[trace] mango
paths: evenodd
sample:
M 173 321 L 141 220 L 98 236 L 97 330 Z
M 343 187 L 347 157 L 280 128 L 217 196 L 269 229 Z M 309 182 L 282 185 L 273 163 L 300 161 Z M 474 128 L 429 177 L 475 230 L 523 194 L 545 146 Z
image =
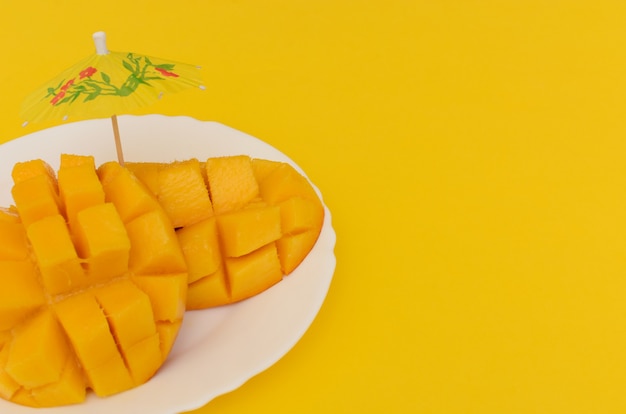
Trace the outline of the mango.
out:
M 224 213 L 242 208 L 252 200 L 259 195 L 259 188 L 253 172 L 252 165 L 250 157 L 243 155 L 235 156 L 210 158 L 206 161 L 205 165 L 209 191 L 214 208 L 215 214 Z
M 157 184 L 158 188 L 157 199 L 170 218 L 174 227 L 182 227 L 193 224 L 213 215 L 212 204 L 207 191 L 200 164 L 196 158 L 190 160 L 168 164 L 158 170 L 157 175 Z M 182 188 L 186 190 L 181 193 Z
M 93 157 L 63 154 L 57 175 L 41 159 L 16 164 L 12 173 L 15 208 L 0 210 L 0 280 L 3 284 L 0 294 L 0 397 L 19 404 L 35 407 L 58 406 L 83 402 L 89 390 L 102 397 L 122 392 L 145 383 L 158 371 L 170 352 L 184 316 L 188 282 L 187 266 L 172 223 L 152 193 L 127 170 L 116 163 L 107 163 L 96 169 Z
M 18 222 L 12 222 L 8 220 L 0 220 L 0 239 L 2 242 L 0 245 L 0 260 L 23 260 L 27 258 L 29 252 L 25 230 L 22 224 Z
M 103 398 L 139 386 L 154 376 L 169 354 L 178 335 L 186 310 L 226 305 L 249 298 L 280 282 L 300 264 L 318 239 L 324 220 L 324 206 L 307 179 L 287 163 L 251 158 L 244 155 L 177 161 L 169 163 L 127 163 L 125 167 L 111 161 L 96 167 L 92 156 L 62 154 L 59 171 L 55 173 L 45 161 L 35 160 L 15 164 L 12 174 L 15 206 L 0 209 L 0 334 L 0 397 L 21 405 L 44 407 L 81 403 L 90 391 Z
M 46 304 L 46 299 L 43 287 L 39 283 L 37 270 L 34 264 L 29 260 L 23 260 L 21 261 L 0 261 L 0 282 L 2 286 L 0 290 L 0 332 L 9 330 L 31 315 Z
M 58 172 L 58 183 L 59 195 L 64 202 L 65 214 L 70 226 L 76 225 L 76 217 L 78 213 L 88 207 L 103 204 L 105 195 L 95 170 L 94 158 L 90 156 L 80 156 L 76 155 L 62 154 L 61 159 L 60 168 Z
M 275 161 L 251 158 L 245 155 L 208 158 L 201 173 L 197 159 L 172 163 L 129 163 L 128 167 L 152 191 L 153 196 L 169 206 L 165 210 L 172 222 L 176 222 L 176 233 L 187 264 L 189 274 L 186 309 L 201 309 L 237 302 L 259 293 L 280 281 L 300 264 L 314 245 L 320 233 L 324 218 L 324 209 L 317 194 L 306 178 L 299 173 L 289 164 Z M 205 185 L 200 184 L 201 175 Z M 175 170 L 179 179 L 173 176 Z M 165 200 L 183 200 L 174 202 Z

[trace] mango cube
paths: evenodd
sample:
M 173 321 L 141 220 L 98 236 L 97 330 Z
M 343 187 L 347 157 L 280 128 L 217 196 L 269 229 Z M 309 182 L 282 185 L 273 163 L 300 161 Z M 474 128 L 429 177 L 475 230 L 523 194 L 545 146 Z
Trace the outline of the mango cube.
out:
M 209 184 L 209 190 L 215 213 L 223 213 L 239 209 L 258 196 L 259 192 L 258 184 L 255 178 L 250 157 L 242 155 L 236 156 L 209 158 L 206 162 L 207 179 Z
M 126 228 L 132 246 L 130 251 L 129 266 L 134 273 L 143 274 L 176 273 L 186 271 L 186 263 L 177 241 L 175 233 L 170 221 L 162 210 L 155 210 L 144 214 L 127 223 Z
M 222 244 L 223 252 L 226 257 L 239 257 L 258 249 L 280 238 L 282 234 L 281 231 L 281 223 L 280 208 L 277 206 L 267 206 L 265 207 L 244 209 L 226 214 L 221 215 L 217 217 L 217 223 Z
M 170 352 L 174 344 L 180 330 L 182 323 L 182 319 L 174 322 L 164 321 L 157 321 L 157 331 L 159 335 L 160 347 L 162 358 L 164 361 Z
M 94 161 L 93 157 L 69 156 L 65 155 L 61 160 L 61 166 L 58 172 L 58 184 L 60 196 L 64 200 L 65 210 L 65 215 L 71 227 L 75 225 L 76 217 L 79 212 L 85 208 L 104 203 L 105 195 L 95 170 Z
M 16 381 L 7 373 L 5 369 L 9 354 L 9 345 L 5 345 L 0 348 L 0 397 L 8 400 L 12 399 L 15 394 L 21 389 L 21 385 Z
M 56 188 L 56 176 L 54 170 L 48 163 L 40 159 L 28 160 L 30 161 L 19 162 L 14 165 L 11 173 L 13 181 L 17 183 L 24 181 L 37 176 L 46 176 L 50 183 Z
M 176 233 L 186 261 L 188 265 L 189 283 L 192 283 L 202 278 L 215 272 L 220 266 L 222 262 L 219 241 L 217 226 L 215 216 L 177 230 Z
M 86 385 L 81 371 L 77 363 L 71 358 L 67 358 L 66 364 L 58 381 L 39 387 L 32 389 L 31 394 L 36 406 L 41 407 L 48 407 L 58 405 L 66 405 L 79 403 L 85 400 L 86 394 Z
M 99 177 L 105 194 L 105 201 L 113 203 L 124 223 L 128 222 L 145 213 L 155 210 L 161 210 L 156 199 L 147 189 L 131 172 L 115 162 L 108 162 L 101 165 L 97 171 Z
M 200 162 L 195 159 L 172 163 L 159 169 L 158 174 L 158 200 L 176 228 L 191 225 L 207 218 L 213 215 L 213 209 L 201 170 Z M 184 192 L 179 191 L 185 188 Z
M 275 244 L 271 243 L 245 256 L 225 259 L 225 265 L 228 277 L 232 300 L 237 301 L 243 300 L 263 291 L 282 280 L 283 275 L 280 265 Z
M 318 201 L 319 199 L 315 191 L 305 177 L 296 171 L 294 167 L 286 163 L 282 163 L 265 177 L 259 184 L 259 191 L 262 198 L 270 204 L 274 205 L 293 197 L 301 197 L 312 200 Z
M 311 229 L 316 229 L 321 227 L 323 220 L 324 213 L 322 205 L 318 201 L 296 196 L 279 203 L 281 219 L 281 227 L 284 235 L 289 235 L 296 234 Z
M 163 321 L 174 322 L 182 319 L 186 307 L 187 285 L 187 273 L 176 273 L 178 274 L 154 275 L 132 275 L 131 279 L 136 286 L 148 295 L 154 315 L 154 320 L 158 322 Z
M 156 333 L 156 329 L 151 305 L 149 297 L 128 279 L 112 283 L 95 290 L 95 296 L 106 317 L 116 343 L 122 352 L 144 339 Z
M 58 381 L 65 367 L 69 352 L 64 335 L 57 321 L 49 310 L 44 310 L 20 326 L 15 330 L 14 337 L 9 347 L 9 351 L 5 368 L 6 373 L 23 386 L 34 388 Z
M 211 274 L 189 284 L 187 293 L 186 304 L 188 310 L 199 309 L 230 304 L 233 300 L 231 296 L 229 284 L 225 273 L 223 267 L 219 267 L 216 271 Z
M 21 221 L 19 215 L 15 206 L 10 206 L 12 207 L 0 207 L 0 222 L 17 224 L 21 223 Z
M 38 283 L 38 274 L 36 268 L 32 262 L 26 260 L 22 261 L 0 261 L 0 284 L 3 286 L 0 290 L 0 331 L 4 331 L 12 328 L 35 311 L 46 304 L 46 300 L 42 286 Z
M 0 260 L 22 260 L 26 259 L 29 253 L 29 249 L 24 226 L 20 223 L 0 220 L 0 239 L 2 242 L 0 245 Z
M 39 175 L 14 184 L 11 192 L 22 221 L 26 226 L 42 218 L 60 214 L 61 210 L 59 196 L 54 185 L 47 176 Z
M 156 330 L 154 334 L 140 341 L 124 351 L 125 359 L 129 372 L 134 383 L 137 385 L 143 384 L 152 377 L 161 365 L 163 361 L 160 345 L 160 337 Z
M 28 227 L 27 234 L 33 250 L 37 259 L 37 263 L 40 270 L 44 287 L 50 294 L 55 295 L 68 292 L 74 287 L 83 286 L 84 282 L 84 273 L 81 266 L 66 223 L 61 215 L 53 215 L 35 222 Z
M 281 162 L 269 160 L 261 159 L 252 159 L 252 167 L 255 178 L 259 184 L 271 173 L 282 164 Z
M 166 165 L 165 163 L 151 162 L 126 162 L 125 167 L 137 177 L 141 182 L 145 184 L 150 192 L 158 197 L 159 179 L 158 174 L 160 169 Z
M 86 274 L 91 284 L 104 279 L 124 274 L 128 269 L 129 257 L 131 244 L 122 221 L 113 204 L 109 203 L 104 203 L 84 209 L 77 214 L 75 229 L 75 242 L 78 253 L 85 262 Z

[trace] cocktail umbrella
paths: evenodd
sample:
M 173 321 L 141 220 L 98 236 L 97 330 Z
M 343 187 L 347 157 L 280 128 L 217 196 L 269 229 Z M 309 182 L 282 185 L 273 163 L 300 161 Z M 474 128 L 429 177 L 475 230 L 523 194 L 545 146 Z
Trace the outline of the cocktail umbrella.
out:
M 165 60 L 134 53 L 108 51 L 106 44 L 105 32 L 95 32 L 93 36 L 96 49 L 96 53 L 77 63 L 64 71 L 28 96 L 23 102 L 20 114 L 25 121 L 23 125 L 46 120 L 73 120 L 111 117 L 117 153 L 119 162 L 124 162 L 119 130 L 116 116 L 150 104 L 159 99 L 166 93 L 173 93 L 194 87 L 204 90 L 198 66 Z

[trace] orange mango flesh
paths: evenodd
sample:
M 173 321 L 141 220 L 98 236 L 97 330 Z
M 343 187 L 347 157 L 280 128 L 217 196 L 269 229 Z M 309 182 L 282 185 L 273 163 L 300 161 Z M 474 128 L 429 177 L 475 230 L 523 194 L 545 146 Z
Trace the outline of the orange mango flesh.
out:
M 203 163 L 195 159 L 170 163 L 127 163 L 126 168 L 112 161 L 95 168 L 93 157 L 63 154 L 57 176 L 45 162 L 37 160 L 16 164 L 13 170 L 15 207 L 0 209 L 0 281 L 5 282 L 0 293 L 0 397 L 19 404 L 40 407 L 81 403 L 89 390 L 102 397 L 125 391 L 149 380 L 166 359 L 178 335 L 185 310 L 224 305 L 249 298 L 279 282 L 302 262 L 317 240 L 324 218 L 324 209 L 312 185 L 289 164 L 240 156 L 210 158 Z
M 41 160 L 16 164 L 13 172 L 15 209 L 0 209 L 0 280 L 3 284 L 0 294 L 0 397 L 19 404 L 37 407 L 66 405 L 83 402 L 89 389 L 99 396 L 107 396 L 124 391 L 144 383 L 154 375 L 167 357 L 177 336 L 184 315 L 188 276 L 186 263 L 171 222 L 152 194 L 127 170 L 116 163 L 107 163 L 96 170 L 93 157 L 62 155 L 58 176 Z
M 189 275 L 186 308 L 200 309 L 237 302 L 258 294 L 281 280 L 299 265 L 314 245 L 319 235 L 324 218 L 323 205 L 308 180 L 287 163 L 252 158 L 243 155 L 208 158 L 203 165 L 194 160 L 169 164 L 147 163 L 127 163 L 127 167 L 137 175 L 160 201 L 167 199 L 177 200 L 164 210 L 176 224 L 176 232 L 188 266 Z M 182 176 L 176 180 L 169 176 L 175 168 Z M 205 178 L 204 189 L 199 182 L 199 177 Z
M 187 161 L 171 163 L 158 170 L 156 185 L 158 189 L 157 199 L 170 218 L 174 227 L 180 227 L 200 221 L 213 215 L 213 209 L 201 170 L 199 160 L 193 159 Z M 180 197 L 181 189 L 185 189 L 185 197 Z

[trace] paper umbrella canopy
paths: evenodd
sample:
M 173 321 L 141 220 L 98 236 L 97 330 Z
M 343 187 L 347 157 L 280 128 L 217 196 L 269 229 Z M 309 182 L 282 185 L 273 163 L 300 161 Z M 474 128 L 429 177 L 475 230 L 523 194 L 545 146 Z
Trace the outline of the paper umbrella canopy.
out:
M 198 66 L 176 62 L 129 52 L 117 52 L 109 51 L 106 46 L 106 37 L 104 32 L 95 32 L 93 36 L 96 49 L 96 53 L 82 60 L 64 71 L 30 94 L 23 102 L 20 113 L 25 124 L 49 120 L 75 120 L 111 117 L 118 148 L 118 157 L 123 163 L 116 116 L 153 103 L 167 93 L 175 93 L 188 88 L 205 89 Z

